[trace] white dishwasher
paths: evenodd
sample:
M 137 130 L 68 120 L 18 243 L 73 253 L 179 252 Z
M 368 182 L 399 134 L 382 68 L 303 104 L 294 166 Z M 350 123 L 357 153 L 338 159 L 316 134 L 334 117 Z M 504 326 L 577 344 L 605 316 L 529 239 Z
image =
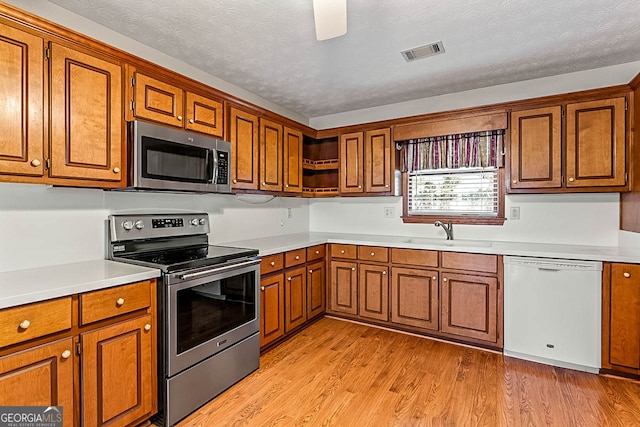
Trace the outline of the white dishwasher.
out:
M 510 356 L 563 367 L 597 373 L 601 365 L 601 296 L 602 262 L 504 256 L 504 354 Z

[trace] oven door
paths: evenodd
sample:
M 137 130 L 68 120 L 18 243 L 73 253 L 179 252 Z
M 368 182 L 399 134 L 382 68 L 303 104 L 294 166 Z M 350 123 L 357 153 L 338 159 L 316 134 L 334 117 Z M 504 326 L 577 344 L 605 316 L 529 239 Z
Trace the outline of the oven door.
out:
M 167 310 L 165 330 L 167 335 L 166 355 L 167 369 L 166 375 L 170 377 L 227 348 L 259 331 L 259 259 L 226 266 L 191 272 L 176 273 L 167 278 Z

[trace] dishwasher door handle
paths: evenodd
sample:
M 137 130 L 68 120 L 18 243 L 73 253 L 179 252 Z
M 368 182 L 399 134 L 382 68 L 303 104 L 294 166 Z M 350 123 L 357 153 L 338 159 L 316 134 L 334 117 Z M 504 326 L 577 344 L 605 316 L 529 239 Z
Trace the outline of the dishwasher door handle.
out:
M 554 272 L 558 272 L 562 270 L 558 269 L 542 267 L 538 267 L 538 270 L 543 271 Z

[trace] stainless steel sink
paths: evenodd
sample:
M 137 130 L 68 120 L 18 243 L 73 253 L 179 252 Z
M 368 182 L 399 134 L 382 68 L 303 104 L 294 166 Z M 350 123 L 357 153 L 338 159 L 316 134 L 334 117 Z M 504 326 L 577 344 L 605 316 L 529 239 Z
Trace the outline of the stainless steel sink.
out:
M 421 238 L 411 238 L 403 241 L 405 243 L 409 243 L 429 245 L 451 247 L 492 247 L 492 242 L 483 241 L 463 240 L 445 240 L 441 239 Z

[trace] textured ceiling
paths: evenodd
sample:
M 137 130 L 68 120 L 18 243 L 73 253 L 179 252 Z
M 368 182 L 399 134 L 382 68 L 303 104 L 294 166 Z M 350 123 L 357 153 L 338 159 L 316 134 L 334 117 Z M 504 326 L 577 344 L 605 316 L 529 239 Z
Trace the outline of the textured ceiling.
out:
M 315 39 L 312 0 L 192 0 L 185 2 L 170 0 L 51 0 L 52 2 L 309 118 L 466 90 L 640 60 L 640 0 L 348 0 L 348 32 L 345 36 L 320 42 Z M 399 51 L 443 40 L 446 53 L 406 64 Z

